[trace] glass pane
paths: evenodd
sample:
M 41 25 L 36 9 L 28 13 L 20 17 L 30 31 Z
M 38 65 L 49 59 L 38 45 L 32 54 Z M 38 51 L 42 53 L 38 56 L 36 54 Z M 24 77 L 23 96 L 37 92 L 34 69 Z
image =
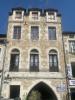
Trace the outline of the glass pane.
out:
M 15 39 L 20 39 L 21 35 L 21 26 L 14 26 L 14 30 L 13 37 Z
M 75 62 L 71 62 L 72 74 L 73 77 L 75 77 Z
M 10 71 L 18 71 L 19 65 L 19 54 L 11 54 L 10 67 Z
M 52 66 L 52 61 L 53 63 L 52 59 L 52 55 L 49 55 L 49 64 L 51 68 Z
M 34 55 L 31 54 L 30 57 L 30 66 L 33 66 L 34 59 Z
M 58 62 L 57 57 L 58 56 L 54 55 L 54 66 L 57 67 L 58 66 Z
M 19 64 L 19 55 L 16 55 L 15 58 L 15 66 L 18 66 Z
M 39 60 L 38 55 L 35 55 L 35 66 L 38 66 Z
M 75 41 L 69 41 L 69 52 L 74 53 L 75 53 Z
M 48 35 L 50 40 L 55 40 L 56 38 L 56 28 L 54 27 L 48 27 Z
M 36 40 L 39 38 L 39 28 L 37 26 L 33 26 L 32 28 L 31 26 L 31 39 Z

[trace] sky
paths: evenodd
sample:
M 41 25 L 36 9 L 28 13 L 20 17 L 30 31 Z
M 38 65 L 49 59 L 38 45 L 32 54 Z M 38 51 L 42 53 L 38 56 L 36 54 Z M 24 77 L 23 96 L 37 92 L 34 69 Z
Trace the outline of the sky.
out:
M 61 12 L 62 18 L 62 27 L 63 31 L 68 31 L 75 32 L 75 0 L 0 0 L 0 34 L 4 34 L 7 33 L 8 18 L 9 13 L 8 15 L 8 13 L 12 10 L 11 9 L 16 7 L 31 8 L 43 8 L 41 9 L 46 8 L 53 8 L 58 10 L 59 12 L 60 14 Z

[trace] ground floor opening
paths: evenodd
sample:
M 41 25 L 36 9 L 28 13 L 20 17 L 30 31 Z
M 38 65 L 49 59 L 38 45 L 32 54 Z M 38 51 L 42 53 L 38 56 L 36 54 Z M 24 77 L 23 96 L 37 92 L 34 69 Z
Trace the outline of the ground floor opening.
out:
M 71 100 L 75 100 L 75 88 L 71 88 Z
M 20 86 L 18 85 L 11 85 L 10 88 L 10 98 L 14 99 L 19 98 L 20 94 Z
M 49 86 L 42 82 L 40 82 L 40 83 L 33 87 L 29 93 L 27 97 L 27 100 L 57 100 L 57 98 L 55 94 Z

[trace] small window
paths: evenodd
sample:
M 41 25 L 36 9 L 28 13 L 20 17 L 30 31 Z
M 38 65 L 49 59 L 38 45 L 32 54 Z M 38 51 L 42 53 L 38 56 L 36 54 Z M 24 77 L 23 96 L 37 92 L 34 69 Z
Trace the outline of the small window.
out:
M 13 37 L 13 39 L 20 39 L 21 37 L 21 26 L 14 26 Z
M 38 12 L 32 12 L 32 19 L 34 20 L 38 20 Z
M 37 26 L 31 26 L 31 39 L 34 40 L 38 40 L 39 38 L 39 27 Z
M 48 36 L 49 40 L 56 40 L 56 28 L 54 27 L 48 27 Z
M 73 77 L 75 77 L 75 62 L 71 62 L 72 74 Z
M 10 66 L 9 72 L 10 71 L 18 71 L 19 69 L 19 57 L 20 53 L 19 50 L 15 49 L 13 49 L 11 53 Z
M 22 11 L 16 11 L 16 17 L 14 18 L 21 19 L 22 17 Z
M 10 98 L 12 99 L 19 100 L 20 94 L 20 86 L 18 85 L 10 85 Z
M 58 58 L 57 51 L 53 50 L 52 49 L 49 53 L 49 70 L 52 72 L 58 72 L 59 71 L 58 66 Z
M 55 20 L 55 17 L 54 12 L 48 12 L 48 20 Z
M 69 41 L 69 52 L 71 53 L 75 53 L 75 41 Z
M 30 55 L 30 71 L 34 72 L 38 72 L 39 70 L 39 54 L 37 50 L 35 49 L 33 50 L 31 50 Z
M 70 34 L 69 37 L 70 38 L 74 38 L 74 34 Z

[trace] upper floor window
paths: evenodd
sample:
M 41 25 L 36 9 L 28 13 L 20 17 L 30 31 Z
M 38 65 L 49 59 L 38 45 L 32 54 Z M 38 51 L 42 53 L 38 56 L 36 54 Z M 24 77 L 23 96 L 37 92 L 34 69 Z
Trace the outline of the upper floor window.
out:
M 13 49 L 11 52 L 10 64 L 10 68 L 9 71 L 18 71 L 19 69 L 19 57 L 20 53 L 18 49 Z
M 48 27 L 48 36 L 49 40 L 56 40 L 56 27 Z
M 75 62 L 71 62 L 71 66 L 72 72 L 72 77 L 75 77 Z
M 69 37 L 70 38 L 74 38 L 74 34 L 70 34 Z
M 36 49 L 32 49 L 34 50 L 31 50 L 30 55 L 30 71 L 34 72 L 35 70 L 36 72 L 39 71 L 39 54 L 37 50 Z
M 69 52 L 71 53 L 75 53 L 75 41 L 69 41 Z
M 58 66 L 58 58 L 57 51 L 53 50 L 52 49 L 49 53 L 49 70 L 52 72 L 58 72 L 59 71 Z
M 55 20 L 55 17 L 54 12 L 48 12 L 48 20 Z
M 21 37 L 21 26 L 14 26 L 13 33 L 13 39 L 20 39 Z
M 39 38 L 39 27 L 37 26 L 31 26 L 31 39 L 34 40 L 38 40 Z
M 21 19 L 22 17 L 22 11 L 16 11 L 15 19 L 16 18 Z
M 38 20 L 38 12 L 32 12 L 32 19 L 34 20 Z

